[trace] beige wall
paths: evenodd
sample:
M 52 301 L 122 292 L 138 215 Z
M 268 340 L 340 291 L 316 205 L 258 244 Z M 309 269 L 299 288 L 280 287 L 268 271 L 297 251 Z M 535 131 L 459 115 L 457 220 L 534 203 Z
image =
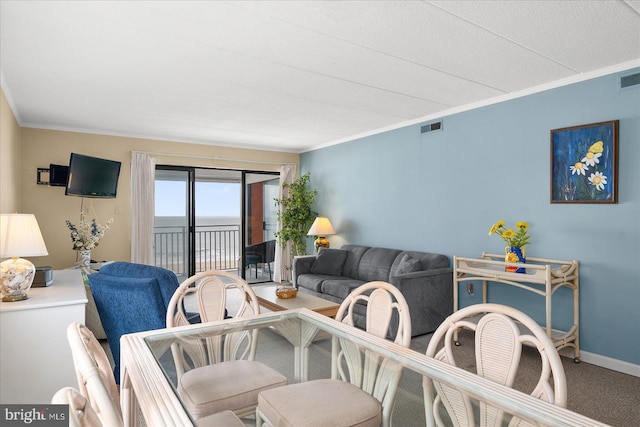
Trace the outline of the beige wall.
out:
M 18 212 L 20 207 L 19 186 L 20 154 L 20 128 L 8 103 L 3 90 L 0 87 L 0 212 L 5 213 Z
M 299 154 L 171 142 L 27 128 L 21 128 L 20 133 L 22 156 L 19 189 L 23 195 L 20 205 L 21 211 L 35 214 L 40 225 L 50 256 L 32 260 L 37 265 L 50 265 L 56 269 L 70 267 L 76 260 L 76 254 L 73 250 L 65 220 L 70 219 L 74 225 L 78 223 L 82 205 L 102 224 L 112 217 L 115 221 L 98 247 L 92 251 L 92 259 L 130 261 L 130 177 L 131 151 L 137 151 L 175 154 L 176 156 L 156 154 L 157 164 L 180 165 L 272 171 L 280 170 L 276 163 L 290 163 L 299 164 Z M 71 152 L 110 159 L 122 162 L 117 199 L 94 199 L 65 196 L 63 187 L 52 187 L 36 184 L 37 168 L 48 168 L 50 163 L 67 165 Z M 244 161 L 212 160 L 212 158 L 244 159 Z M 210 157 L 206 158 L 191 158 L 185 156 Z

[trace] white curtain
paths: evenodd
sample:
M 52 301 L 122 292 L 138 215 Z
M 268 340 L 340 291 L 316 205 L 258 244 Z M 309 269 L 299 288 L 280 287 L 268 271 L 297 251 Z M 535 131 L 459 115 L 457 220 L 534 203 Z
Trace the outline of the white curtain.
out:
M 274 281 L 278 283 L 285 280 L 292 281 L 291 266 L 291 242 L 287 244 L 286 248 L 282 248 L 279 242 L 276 244 L 275 259 L 275 264 Z M 279 192 L 279 199 L 282 199 L 283 197 L 288 195 L 289 190 L 284 188 L 285 183 L 289 184 L 293 183 L 296 172 L 296 165 L 282 165 L 280 169 Z M 277 226 L 278 231 L 282 228 L 279 220 Z M 282 206 L 279 206 L 280 214 L 282 211 Z
M 155 207 L 154 199 L 155 177 L 155 170 L 156 160 L 153 156 L 143 153 L 133 153 L 131 167 L 131 258 L 131 262 L 152 265 L 153 263 L 153 243 Z

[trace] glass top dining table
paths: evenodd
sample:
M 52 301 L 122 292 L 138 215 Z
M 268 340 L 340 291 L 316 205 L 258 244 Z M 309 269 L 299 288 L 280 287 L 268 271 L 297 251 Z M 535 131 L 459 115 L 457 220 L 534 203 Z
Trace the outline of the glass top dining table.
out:
M 254 358 L 280 372 L 292 383 L 332 377 L 332 361 L 336 356 L 336 346 L 350 346 L 367 359 L 369 364 L 391 364 L 396 367 L 400 378 L 393 407 L 392 425 L 404 427 L 434 425 L 434 420 L 425 410 L 425 395 L 422 387 L 433 387 L 433 381 L 445 384 L 465 394 L 476 408 L 483 403 L 504 411 L 504 426 L 515 416 L 534 425 L 553 426 L 605 426 L 602 423 L 485 379 L 463 369 L 438 361 L 412 349 L 403 347 L 307 309 L 298 309 L 263 314 L 249 318 L 241 318 L 124 335 L 121 339 L 121 402 L 125 426 L 141 425 L 140 414 L 148 426 L 198 426 L 198 421 L 189 412 L 180 395 L 178 385 L 178 364 L 183 367 L 182 362 L 176 363 L 176 349 L 192 346 L 202 347 L 222 342 L 230 337 L 248 333 L 257 338 Z M 474 420 L 469 425 L 482 425 Z M 220 359 L 210 363 L 221 363 Z M 442 417 L 446 422 L 446 412 Z

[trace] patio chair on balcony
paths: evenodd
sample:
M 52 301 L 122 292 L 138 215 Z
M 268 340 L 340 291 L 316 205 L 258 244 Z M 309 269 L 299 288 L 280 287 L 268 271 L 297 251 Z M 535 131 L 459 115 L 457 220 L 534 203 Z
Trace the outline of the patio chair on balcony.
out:
M 249 273 L 251 273 L 251 266 L 255 266 L 255 277 L 258 278 L 258 265 L 261 264 L 266 265 L 269 276 L 269 281 L 272 281 L 272 273 L 271 264 L 275 259 L 275 250 L 276 240 L 268 240 L 270 241 L 263 242 L 253 245 L 247 246 L 245 249 L 245 266 L 249 269 Z

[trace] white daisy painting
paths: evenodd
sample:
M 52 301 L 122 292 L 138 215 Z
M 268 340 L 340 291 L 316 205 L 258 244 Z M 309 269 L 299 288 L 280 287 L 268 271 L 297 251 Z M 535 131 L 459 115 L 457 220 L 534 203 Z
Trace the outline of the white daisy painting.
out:
M 618 134 L 619 120 L 551 130 L 551 203 L 617 203 L 617 171 L 618 149 Z

